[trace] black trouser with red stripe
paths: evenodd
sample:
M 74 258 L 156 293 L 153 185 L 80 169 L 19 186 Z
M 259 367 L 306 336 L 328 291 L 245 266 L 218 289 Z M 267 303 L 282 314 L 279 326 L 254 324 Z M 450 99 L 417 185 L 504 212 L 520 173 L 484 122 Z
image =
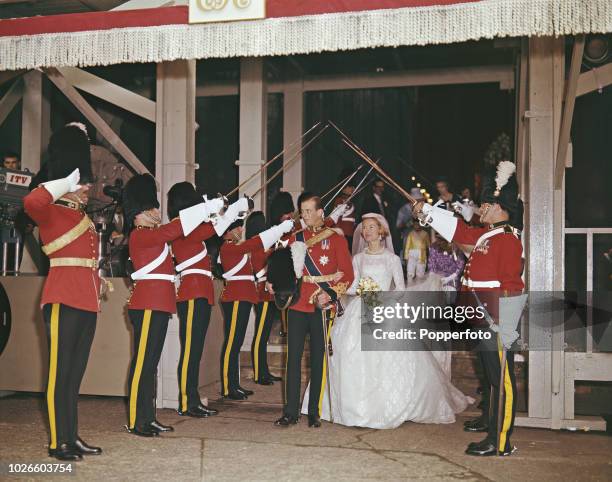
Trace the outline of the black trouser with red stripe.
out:
M 256 323 L 256 327 L 251 348 L 251 353 L 253 368 L 254 379 L 256 382 L 269 377 L 270 374 L 267 361 L 267 346 L 271 331 L 271 328 L 278 310 L 273 302 L 264 301 L 255 305 Z
M 196 407 L 201 403 L 199 392 L 199 370 L 206 334 L 209 324 L 211 312 L 211 306 L 204 297 L 176 303 L 179 320 L 179 335 L 181 350 L 178 366 L 179 400 L 179 411 L 183 412 Z
M 500 442 L 498 450 L 502 451 L 510 449 L 510 436 L 512 435 L 516 410 L 516 401 L 517 395 L 514 368 L 514 351 L 508 351 L 504 368 L 503 379 L 501 381 L 502 359 L 502 349 L 497 333 L 487 330 L 492 334 L 491 339 L 481 341 L 479 355 L 484 370 L 488 385 L 493 387 L 493 395 L 490 400 L 490 410 L 484 412 L 489 414 L 488 427 L 488 441 L 497 444 L 499 398 L 501 392 L 502 400 Z
M 95 332 L 97 313 L 73 308 L 63 304 L 55 303 L 43 305 L 43 316 L 45 324 L 49 349 L 49 372 L 46 396 L 49 420 L 50 434 L 50 449 L 55 449 L 64 443 L 74 443 L 78 436 L 78 415 L 77 404 L 80 386 L 87 364 Z
M 224 340 L 221 355 L 221 393 L 225 396 L 239 388 L 239 360 L 240 350 L 243 343 L 251 311 L 253 304 L 246 301 L 221 302 L 224 320 Z
M 311 313 L 292 310 L 288 310 L 287 335 L 287 366 L 285 378 L 285 401 L 284 413 L 289 416 L 297 418 L 299 414 L 301 387 L 301 363 L 306 335 L 310 333 L 310 367 L 311 371 L 309 401 L 308 414 L 315 416 L 320 416 L 322 403 L 326 380 L 325 345 L 323 323 L 327 323 L 329 334 L 329 326 L 330 320 L 324 318 L 325 313 L 318 309 Z
M 155 391 L 155 378 L 167 331 L 170 313 L 151 310 L 141 310 L 129 309 L 128 314 L 134 330 L 133 336 L 134 350 L 131 362 L 129 380 L 129 429 L 145 430 L 149 424 L 155 420 L 155 407 L 154 403 Z

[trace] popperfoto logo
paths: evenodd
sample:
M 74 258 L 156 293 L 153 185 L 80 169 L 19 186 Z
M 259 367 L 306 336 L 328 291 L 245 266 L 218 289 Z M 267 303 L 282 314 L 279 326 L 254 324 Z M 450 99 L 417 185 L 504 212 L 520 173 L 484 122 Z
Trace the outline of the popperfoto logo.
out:
M 506 295 L 490 290 L 475 292 L 469 291 L 459 292 L 455 304 L 447 305 L 443 292 L 376 292 L 376 302 L 363 298 L 360 304 L 361 312 L 361 350 L 366 351 L 460 351 L 464 350 L 497 351 L 501 343 L 509 349 L 524 351 L 583 351 L 588 336 L 593 340 L 593 351 L 612 352 L 612 299 L 607 292 L 529 292 L 523 295 L 512 294 Z
M 491 314 L 486 310 L 491 308 L 491 300 L 486 300 L 481 303 L 446 305 L 443 292 L 380 292 L 377 304 L 373 306 L 365 302 L 361 302 L 362 342 L 362 350 L 367 351 L 439 350 L 452 349 L 452 341 L 477 342 L 493 338 L 487 319 Z

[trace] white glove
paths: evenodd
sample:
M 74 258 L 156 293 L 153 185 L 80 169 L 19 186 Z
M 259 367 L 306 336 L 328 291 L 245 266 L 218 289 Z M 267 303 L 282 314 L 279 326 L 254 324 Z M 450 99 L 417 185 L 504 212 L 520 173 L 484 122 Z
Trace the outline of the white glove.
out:
M 69 192 L 74 192 L 82 188 L 79 184 L 80 176 L 80 172 L 78 168 L 65 178 L 46 182 L 42 184 L 47 191 L 52 195 L 54 202 Z
M 209 218 L 214 215 L 218 215 L 225 205 L 223 197 L 217 197 L 209 200 L 206 195 L 203 196 L 205 208 L 207 209 Z
M 453 214 L 453 213 L 444 209 L 427 204 L 423 204 L 422 211 L 419 215 L 420 224 L 424 226 L 431 226 L 436 231 L 445 239 L 450 242 L 453 238 L 457 225 L 457 219 Z
M 223 234 L 232 223 L 238 219 L 243 219 L 246 215 L 249 209 L 249 198 L 243 197 L 230 205 L 221 216 L 217 216 L 213 221 L 214 228 L 218 236 L 222 236 Z
M 346 211 L 348 207 L 349 206 L 345 203 L 341 203 L 343 204 L 340 204 L 335 208 L 334 209 L 329 216 L 334 222 L 336 224 L 337 224 L 339 219 Z
M 264 231 L 259 234 L 264 250 L 266 250 L 273 246 L 283 235 L 289 232 L 293 229 L 294 224 L 292 220 L 285 220 L 285 221 Z
M 446 284 L 451 281 L 455 280 L 457 276 L 457 272 L 453 274 L 446 277 L 442 277 L 441 280 L 442 284 Z
M 239 218 L 243 218 L 249 210 L 249 199 L 246 197 L 242 197 L 237 201 L 228 206 L 228 207 L 223 215 L 225 217 L 231 218 L 230 224 Z
M 463 203 L 458 202 L 460 201 L 455 201 L 452 205 L 454 209 L 457 213 L 461 214 L 465 221 L 469 223 L 474 215 L 475 208 L 473 204 L 469 202 Z
M 204 202 L 200 203 L 188 208 L 184 209 L 179 212 L 179 217 L 181 222 L 183 233 L 186 236 L 191 233 L 194 229 L 202 223 L 211 221 L 211 218 L 217 215 L 224 206 L 224 202 L 222 198 L 216 198 L 209 200 L 204 195 Z

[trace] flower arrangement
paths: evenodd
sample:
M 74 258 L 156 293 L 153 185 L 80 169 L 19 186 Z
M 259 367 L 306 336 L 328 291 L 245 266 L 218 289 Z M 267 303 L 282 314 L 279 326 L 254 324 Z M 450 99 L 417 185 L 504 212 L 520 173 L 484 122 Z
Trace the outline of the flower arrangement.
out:
M 380 286 L 370 277 L 360 278 L 356 291 L 356 294 L 361 297 L 366 305 L 370 307 L 378 306 L 380 303 L 378 296 L 378 294 L 381 290 Z

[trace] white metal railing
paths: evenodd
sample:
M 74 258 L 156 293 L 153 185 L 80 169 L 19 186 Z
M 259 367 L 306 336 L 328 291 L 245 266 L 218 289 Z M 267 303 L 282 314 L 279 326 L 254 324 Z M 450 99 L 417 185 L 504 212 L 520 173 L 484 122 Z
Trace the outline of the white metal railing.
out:
M 586 278 L 587 310 L 587 322 L 586 353 L 591 354 L 593 351 L 593 338 L 592 334 L 593 314 L 592 300 L 593 284 L 594 271 L 593 266 L 593 247 L 594 235 L 601 234 L 612 234 L 612 228 L 564 228 L 564 234 L 586 234 Z

